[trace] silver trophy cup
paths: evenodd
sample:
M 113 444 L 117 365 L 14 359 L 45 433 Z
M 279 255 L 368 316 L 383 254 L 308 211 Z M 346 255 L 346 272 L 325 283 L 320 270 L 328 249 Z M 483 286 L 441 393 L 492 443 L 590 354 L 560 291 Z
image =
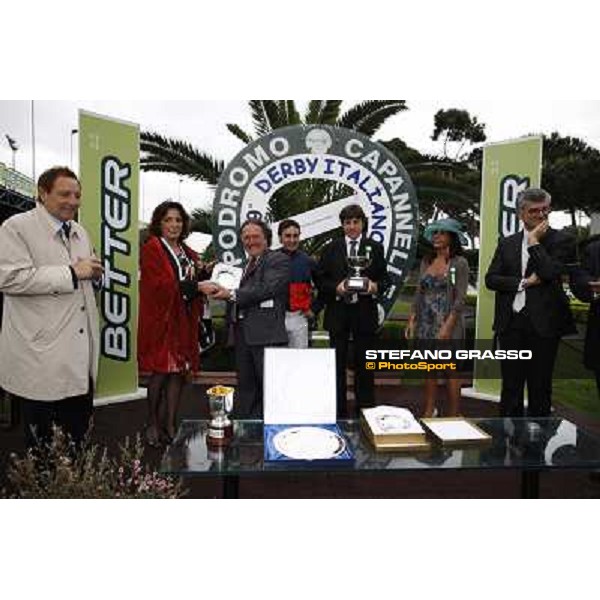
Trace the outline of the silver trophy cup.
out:
M 372 261 L 370 255 L 357 255 L 355 256 L 349 256 L 347 259 L 348 264 L 352 272 L 346 281 L 346 288 L 349 292 L 358 293 L 364 293 L 368 292 L 368 287 L 369 283 L 368 279 L 362 275 L 362 272 L 368 268 Z
M 207 390 L 209 405 L 209 410 L 211 418 L 208 425 L 207 438 L 207 446 L 219 447 L 228 445 L 233 437 L 233 425 L 229 417 L 233 409 L 233 400 L 234 388 L 225 386 L 215 386 Z

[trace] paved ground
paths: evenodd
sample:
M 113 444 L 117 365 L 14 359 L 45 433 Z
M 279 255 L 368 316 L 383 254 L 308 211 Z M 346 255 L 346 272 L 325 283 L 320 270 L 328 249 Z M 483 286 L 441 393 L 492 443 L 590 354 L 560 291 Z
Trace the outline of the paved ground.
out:
M 440 472 L 417 473 L 399 475 L 381 474 L 350 474 L 346 473 L 285 475 L 277 474 L 270 477 L 241 477 L 240 496 L 247 498 L 510 498 L 518 497 L 520 492 L 520 479 L 518 473 Z M 94 439 L 112 449 L 127 436 L 133 436 L 143 428 L 145 417 L 145 401 L 135 401 L 96 409 Z M 542 473 L 540 495 L 547 498 L 600 498 L 600 483 L 592 482 L 587 472 L 572 471 L 560 473 Z M 416 413 L 420 412 L 420 389 L 411 386 L 385 385 L 378 386 L 376 394 L 378 403 L 394 404 L 408 407 Z M 181 409 L 180 418 L 203 418 L 207 416 L 206 408 L 205 385 L 193 385 L 186 389 Z M 9 451 L 23 450 L 21 430 L 0 430 L 0 487 L 4 486 L 4 472 Z M 195 498 L 219 497 L 222 493 L 218 480 L 196 478 L 186 481 L 189 489 L 188 497 Z M 487 402 L 463 398 L 461 408 L 464 416 L 497 416 L 497 406 Z M 557 405 L 557 413 L 600 435 L 600 422 Z M 148 448 L 145 459 L 152 465 L 158 466 L 161 455 L 160 451 Z M 444 388 L 439 389 L 440 398 L 444 397 Z

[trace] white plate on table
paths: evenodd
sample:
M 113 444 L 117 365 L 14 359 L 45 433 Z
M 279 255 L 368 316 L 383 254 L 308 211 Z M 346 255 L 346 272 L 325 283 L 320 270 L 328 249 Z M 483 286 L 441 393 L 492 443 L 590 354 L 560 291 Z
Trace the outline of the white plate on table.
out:
M 320 427 L 291 427 L 276 434 L 273 439 L 273 444 L 277 451 L 289 458 L 300 460 L 319 460 L 335 458 L 345 450 L 346 446 L 345 440 L 341 436 L 334 432 Z

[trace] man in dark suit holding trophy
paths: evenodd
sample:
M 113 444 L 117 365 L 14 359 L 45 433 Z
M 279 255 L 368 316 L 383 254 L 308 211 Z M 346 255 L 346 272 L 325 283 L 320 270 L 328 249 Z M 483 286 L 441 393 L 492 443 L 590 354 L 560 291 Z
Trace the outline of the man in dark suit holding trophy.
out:
M 324 327 L 329 332 L 330 346 L 336 350 L 337 398 L 337 412 L 340 419 L 348 416 L 346 392 L 346 370 L 350 338 L 354 341 L 356 411 L 374 405 L 374 373 L 365 369 L 364 351 L 375 342 L 378 325 L 378 314 L 377 297 L 383 293 L 388 283 L 388 278 L 383 247 L 366 236 L 366 217 L 361 207 L 354 204 L 345 207 L 339 215 L 344 233 L 343 237 L 333 240 L 323 251 L 317 270 L 317 285 L 325 306 Z M 350 263 L 356 268 L 351 270 Z M 355 271 L 361 271 L 359 276 Z

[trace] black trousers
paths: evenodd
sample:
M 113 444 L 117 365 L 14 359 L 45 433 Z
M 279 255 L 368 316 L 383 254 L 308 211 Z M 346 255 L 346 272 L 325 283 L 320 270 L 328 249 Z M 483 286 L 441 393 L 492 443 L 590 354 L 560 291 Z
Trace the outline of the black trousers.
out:
M 373 347 L 376 342 L 376 337 L 374 333 L 359 332 L 357 321 L 351 324 L 356 326 L 339 331 L 330 331 L 330 347 L 335 349 L 336 354 L 337 404 L 337 418 L 357 418 L 360 413 L 360 409 L 374 406 L 374 372 L 365 369 L 365 361 L 364 354 L 365 350 Z M 348 364 L 350 337 L 352 333 L 354 348 L 353 364 L 354 368 L 355 408 L 354 414 L 350 414 L 347 404 L 346 368 Z
M 235 324 L 235 345 L 236 363 L 238 379 L 237 402 L 234 406 L 234 417 L 241 419 L 253 418 L 262 419 L 264 414 L 263 405 L 264 359 L 265 346 L 248 345 L 244 337 L 242 328 Z M 284 347 L 286 344 L 269 344 L 269 347 Z
M 21 402 L 26 446 L 33 449 L 39 443 L 50 443 L 52 436 L 52 425 L 54 424 L 62 429 L 64 433 L 70 435 L 75 444 L 80 445 L 89 427 L 93 409 L 93 389 L 91 378 L 87 394 L 71 397 L 55 401 L 40 401 L 17 397 Z
M 524 388 L 527 384 L 528 400 L 527 417 L 544 417 L 549 416 L 551 411 L 552 381 L 554 366 L 560 337 L 548 338 L 540 337 L 535 331 L 532 325 L 526 308 L 520 313 L 514 314 L 508 328 L 498 336 L 500 348 L 504 350 L 530 350 L 532 354 L 532 360 L 501 360 L 502 387 L 500 403 L 501 417 L 525 417 L 524 404 Z
M 263 410 L 263 384 L 264 346 L 248 346 L 239 331 L 236 337 L 236 362 L 238 378 L 238 398 L 237 406 L 234 405 L 234 415 L 239 419 L 254 418 L 262 418 Z

